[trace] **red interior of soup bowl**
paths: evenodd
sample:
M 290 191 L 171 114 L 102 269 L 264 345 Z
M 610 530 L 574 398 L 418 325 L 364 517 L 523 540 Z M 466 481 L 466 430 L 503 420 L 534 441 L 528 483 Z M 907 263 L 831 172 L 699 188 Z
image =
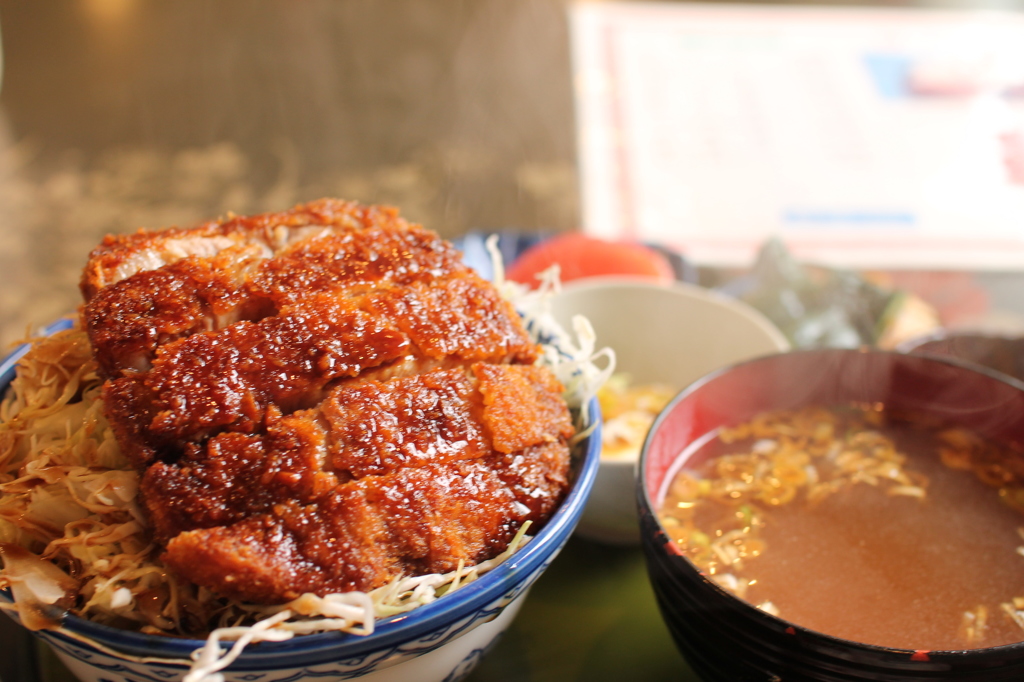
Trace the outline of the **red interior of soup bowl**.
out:
M 889 352 L 828 349 L 793 352 L 762 358 L 710 374 L 687 388 L 663 411 L 647 439 L 642 469 L 645 488 L 657 502 L 666 477 L 687 447 L 720 427 L 739 424 L 764 411 L 797 409 L 804 406 L 861 403 L 883 403 L 886 409 L 920 413 L 967 427 L 1012 448 L 1024 444 L 1024 384 L 966 363 Z

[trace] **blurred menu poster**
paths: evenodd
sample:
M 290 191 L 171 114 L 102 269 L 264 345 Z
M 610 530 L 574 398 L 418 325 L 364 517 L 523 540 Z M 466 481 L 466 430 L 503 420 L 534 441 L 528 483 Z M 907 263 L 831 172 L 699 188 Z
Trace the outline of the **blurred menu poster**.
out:
M 572 6 L 571 19 L 585 231 L 604 237 L 627 236 L 674 246 L 698 264 L 748 266 L 765 239 L 778 235 L 800 259 L 842 267 L 957 269 L 1024 269 L 1024 13 L 684 4 L 588 3 Z

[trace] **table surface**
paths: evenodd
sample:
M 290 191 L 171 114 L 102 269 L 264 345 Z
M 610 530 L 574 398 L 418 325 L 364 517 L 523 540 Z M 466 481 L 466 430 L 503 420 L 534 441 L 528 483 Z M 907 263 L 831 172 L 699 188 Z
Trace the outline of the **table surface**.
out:
M 407 216 L 453 239 L 470 230 L 566 231 L 578 227 L 579 214 L 566 3 L 560 0 L 393 0 L 384 4 L 376 0 L 218 0 L 50 0 L 43 2 L 0 1 L 3 66 L 0 105 L 0 345 L 5 347 L 31 329 L 76 309 L 77 281 L 87 253 L 106 233 L 193 222 L 217 215 L 279 209 L 324 195 L 399 205 Z M 696 679 L 676 652 L 657 613 L 638 550 L 605 547 L 574 539 L 533 590 L 514 626 L 470 678 L 476 682 L 511 680 Z M 37 665 L 48 682 L 69 678 L 45 651 L 34 661 L 31 647 L 11 646 L 20 633 L 0 626 L 2 649 L 26 654 L 16 661 L 5 654 L 4 682 L 32 679 L 13 664 Z M 996 308 L 1024 312 L 1020 274 L 992 273 L 978 278 Z M 945 7 L 1011 7 L 1012 0 L 944 2 Z

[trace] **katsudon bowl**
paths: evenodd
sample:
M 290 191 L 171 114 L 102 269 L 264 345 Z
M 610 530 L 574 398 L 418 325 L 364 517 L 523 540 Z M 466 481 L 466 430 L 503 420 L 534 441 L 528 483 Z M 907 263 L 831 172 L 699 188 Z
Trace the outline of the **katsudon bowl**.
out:
M 570 486 L 559 508 L 538 532 L 508 558 L 474 580 L 461 585 L 432 602 L 398 615 L 376 620 L 372 635 L 331 632 L 302 635 L 283 641 L 265 641 L 247 645 L 238 658 L 220 673 L 226 682 L 278 682 L 312 679 L 327 681 L 361 678 L 376 682 L 460 680 L 467 676 L 515 617 L 532 584 L 553 561 L 574 530 L 596 476 L 600 452 L 600 412 L 596 400 L 590 400 L 589 416 L 593 430 L 574 448 Z M 147 634 L 110 627 L 67 614 L 56 629 L 39 630 L 35 634 L 48 644 L 72 673 L 85 682 L 130 682 L 187 679 L 193 654 L 203 647 L 205 641 Z M 0 363 L 0 395 L 5 392 L 14 377 L 17 361 L 29 348 L 22 346 Z M 17 621 L 9 589 L 0 591 L 0 608 Z M 70 321 L 61 321 L 44 330 L 48 335 L 70 327 Z M 222 642 L 225 649 L 234 642 Z
M 646 564 L 660 610 L 677 646 L 693 669 L 707 682 L 760 681 L 810 682 L 983 680 L 997 682 L 1024 679 L 1024 630 L 1012 630 L 999 645 L 930 646 L 922 632 L 937 622 L 954 630 L 941 641 L 962 637 L 957 624 L 930 610 L 901 610 L 906 637 L 874 634 L 850 638 L 829 632 L 811 617 L 853 611 L 872 600 L 890 609 L 895 601 L 879 599 L 853 582 L 882 569 L 862 547 L 880 547 L 883 536 L 898 559 L 900 589 L 913 589 L 925 599 L 952 600 L 965 583 L 1002 586 L 1024 574 L 1019 526 L 990 481 L 982 482 L 978 469 L 950 464 L 958 458 L 923 448 L 919 457 L 931 458 L 929 477 L 913 483 L 931 495 L 955 493 L 939 518 L 953 520 L 935 529 L 939 541 L 927 552 L 909 553 L 889 540 L 933 533 L 915 519 L 936 513 L 919 489 L 891 487 L 853 494 L 854 485 L 829 493 L 836 504 L 827 508 L 833 526 L 831 539 L 816 531 L 828 528 L 821 516 L 812 518 L 810 495 L 790 501 L 767 497 L 760 506 L 739 497 L 752 489 L 735 484 L 736 506 L 738 531 L 718 531 L 697 525 L 710 508 L 699 508 L 731 466 L 749 484 L 750 461 L 769 462 L 773 476 L 790 477 L 810 466 L 823 473 L 828 465 L 800 445 L 801 460 L 770 459 L 793 434 L 768 436 L 751 426 L 761 414 L 836 406 L 887 414 L 911 414 L 922 420 L 914 428 L 970 431 L 1006 449 L 988 465 L 1021 471 L 1024 433 L 1024 384 L 961 361 L 879 351 L 826 349 L 802 351 L 763 357 L 709 374 L 682 391 L 658 417 L 643 447 L 637 491 Z M 945 564 L 955 532 L 967 536 L 973 548 L 981 548 L 997 525 L 977 522 L 975 490 L 993 496 L 988 505 L 1011 518 L 997 531 L 1008 544 L 997 567 L 973 554 L 966 563 Z M 896 511 L 869 525 L 849 502 L 856 495 L 876 495 L 868 499 L 892 499 Z M 795 604 L 764 590 L 782 574 L 796 593 L 814 595 L 800 619 L 794 616 Z M 841 448 L 823 444 L 821 456 L 857 466 L 857 458 L 845 455 L 852 429 L 835 428 Z M 785 525 L 764 506 L 793 504 L 787 518 L 803 525 Z M 769 573 L 762 562 L 786 543 L 790 553 Z M 834 562 L 833 571 L 804 570 L 810 556 Z M 1012 615 L 994 602 L 988 612 L 989 626 Z M 745 539 L 750 528 L 764 528 L 759 548 Z M 899 447 L 909 464 L 922 462 L 908 445 Z M 714 555 L 719 540 L 737 551 Z M 877 420 L 877 433 L 883 433 L 890 423 Z M 882 468 L 870 475 L 898 477 Z M 781 465 L 801 464 L 784 475 Z M 878 485 L 867 478 L 855 485 Z M 911 537 L 904 545 L 923 544 Z M 1012 599 L 1012 611 L 1024 604 Z M 826 428 L 822 442 L 834 435 Z M 933 475 L 947 466 L 950 474 Z M 732 504 L 721 496 L 716 503 Z

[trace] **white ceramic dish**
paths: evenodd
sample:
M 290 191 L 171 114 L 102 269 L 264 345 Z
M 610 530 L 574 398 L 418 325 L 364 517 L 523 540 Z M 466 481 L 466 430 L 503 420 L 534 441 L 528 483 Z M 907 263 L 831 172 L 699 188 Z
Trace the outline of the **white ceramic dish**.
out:
M 293 682 L 304 679 L 331 682 L 356 678 L 376 682 L 455 682 L 465 678 L 512 621 L 530 587 L 560 552 L 580 517 L 597 472 L 600 446 L 600 411 L 594 399 L 590 413 L 599 426 L 579 447 L 573 462 L 572 483 L 560 507 L 533 539 L 512 557 L 474 581 L 426 606 L 378 621 L 373 635 L 362 636 L 333 632 L 301 636 L 281 642 L 264 642 L 249 646 L 233 664 L 223 671 L 225 682 Z M 188 671 L 189 654 L 202 646 L 202 641 L 141 634 L 97 624 L 69 614 L 59 629 L 36 632 L 82 682 L 168 682 L 179 679 Z M 0 396 L 14 378 L 16 361 L 28 349 L 24 345 L 0 363 Z M 64 320 L 45 329 L 46 334 L 68 328 L 71 322 Z M 0 589 L 0 602 L 11 603 L 10 592 Z
M 567 328 L 574 313 L 586 316 L 594 327 L 599 347 L 609 346 L 616 352 L 616 372 L 626 372 L 634 384 L 661 383 L 680 390 L 711 371 L 759 356 L 789 350 L 790 345 L 782 333 L 762 314 L 747 304 L 697 286 L 680 283 L 664 286 L 627 278 L 596 278 L 569 283 L 552 300 L 552 312 L 557 320 Z M 636 461 L 603 459 L 593 490 L 577 529 L 579 534 L 590 539 L 613 544 L 639 544 L 639 535 L 635 496 Z

